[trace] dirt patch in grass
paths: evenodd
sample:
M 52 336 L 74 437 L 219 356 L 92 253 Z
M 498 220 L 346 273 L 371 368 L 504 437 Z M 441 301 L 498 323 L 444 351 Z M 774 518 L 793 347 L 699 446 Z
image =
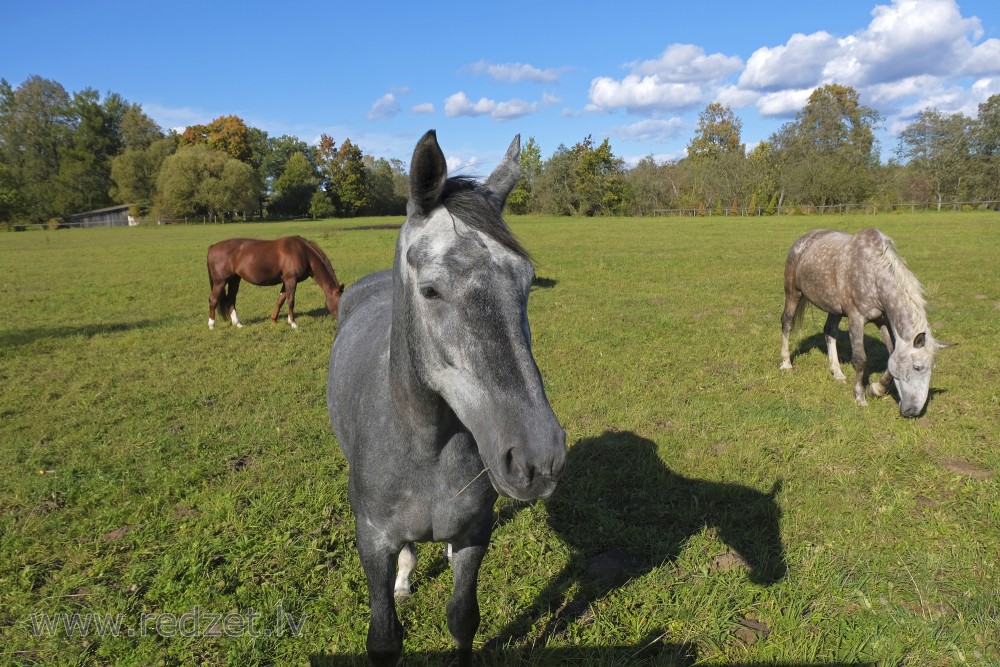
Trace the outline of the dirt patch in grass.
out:
M 946 470 L 977 479 L 983 480 L 995 477 L 995 471 L 980 467 L 963 458 L 957 457 L 939 460 L 939 464 Z

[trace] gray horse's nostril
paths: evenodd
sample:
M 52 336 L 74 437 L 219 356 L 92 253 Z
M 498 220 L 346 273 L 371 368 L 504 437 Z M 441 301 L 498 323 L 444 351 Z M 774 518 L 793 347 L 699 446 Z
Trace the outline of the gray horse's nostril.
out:
M 521 448 L 513 447 L 506 452 L 504 459 L 504 472 L 510 475 L 520 476 L 524 480 L 526 484 L 530 484 L 534 476 L 535 470 L 533 466 L 528 463 Z

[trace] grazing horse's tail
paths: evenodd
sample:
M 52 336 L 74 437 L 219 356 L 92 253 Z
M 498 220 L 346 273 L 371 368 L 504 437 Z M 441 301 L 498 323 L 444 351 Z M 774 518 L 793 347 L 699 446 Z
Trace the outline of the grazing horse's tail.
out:
M 807 300 L 804 295 L 800 299 L 795 310 L 792 321 L 792 330 L 797 329 L 802 320 L 805 312 L 809 304 L 808 298 Z

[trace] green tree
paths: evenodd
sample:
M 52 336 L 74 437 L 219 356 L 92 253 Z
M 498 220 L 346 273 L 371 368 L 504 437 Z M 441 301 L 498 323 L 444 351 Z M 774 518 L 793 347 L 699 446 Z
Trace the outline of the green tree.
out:
M 641 159 L 636 166 L 627 172 L 625 179 L 629 186 L 630 197 L 628 203 L 628 213 L 634 215 L 651 215 L 653 210 L 660 208 L 670 208 L 671 194 L 668 182 L 664 177 L 662 167 L 656 163 L 655 158 L 651 155 Z
M 693 194 L 696 200 L 703 201 L 708 205 L 714 203 L 716 209 L 720 211 L 722 206 L 748 197 L 744 174 L 745 158 L 745 148 L 741 138 L 742 122 L 729 106 L 712 102 L 700 113 L 697 130 L 687 148 L 687 157 L 684 161 L 694 188 Z
M 165 159 L 157 180 L 157 191 L 155 199 L 155 214 L 162 218 L 200 217 L 207 219 L 226 219 L 237 213 L 245 213 L 254 209 L 260 185 L 255 171 L 249 165 L 233 158 L 221 151 L 213 150 L 205 146 L 196 145 L 182 147 Z
M 575 215 L 578 209 L 578 197 L 574 189 L 574 175 L 576 159 L 575 155 L 564 145 L 560 144 L 550 158 L 544 163 L 542 173 L 538 179 L 534 199 L 539 212 L 555 215 Z
M 241 118 L 234 115 L 217 118 L 206 125 L 196 125 L 188 127 L 181 136 L 181 145 L 188 146 L 203 144 L 212 149 L 224 152 L 236 159 L 250 164 L 253 154 L 250 130 Z
M 335 204 L 339 216 L 352 217 L 359 214 L 366 208 L 368 191 L 366 170 L 361 149 L 352 143 L 349 139 L 345 139 L 339 149 L 329 155 L 321 165 L 326 178 L 328 192 Z
M 532 210 L 533 198 L 537 183 L 542 171 L 541 151 L 534 137 L 529 137 L 527 143 L 522 147 L 519 160 L 521 174 L 518 182 L 507 198 L 507 207 L 513 214 L 524 214 Z
M 366 155 L 364 159 L 365 168 L 367 173 L 366 182 L 368 188 L 367 205 L 363 213 L 367 215 L 405 215 L 406 195 L 408 184 L 403 164 L 399 159 L 387 160 L 382 158 L 376 159 Z
M 288 159 L 280 176 L 274 180 L 272 187 L 273 191 L 270 208 L 271 212 L 287 215 L 304 215 L 308 212 L 312 195 L 318 188 L 321 182 L 314 166 L 302 152 L 295 152 Z
M 579 213 L 589 216 L 600 214 L 620 214 L 625 195 L 624 170 L 624 161 L 614 156 L 608 138 L 595 148 L 589 135 L 584 141 L 574 146 L 572 150 L 577 159 L 574 186 L 579 195 Z
M 313 219 L 333 217 L 337 212 L 328 194 L 322 190 L 317 190 L 311 196 L 309 208 L 309 214 Z
M 128 148 L 111 160 L 111 177 L 114 184 L 111 194 L 116 203 L 134 205 L 137 209 L 131 212 L 138 217 L 151 207 L 156 193 L 158 175 L 165 160 L 177 150 L 177 134 L 156 141 L 144 148 Z
M 971 171 L 971 161 L 972 120 L 960 113 L 948 115 L 930 107 L 920 112 L 913 122 L 900 133 L 897 154 L 901 160 L 908 162 L 910 169 L 925 177 L 933 189 L 938 209 L 946 199 L 955 200 L 961 197 Z
M 977 118 L 972 129 L 972 150 L 976 158 L 975 184 L 978 198 L 993 201 L 1000 200 L 1000 94 L 992 96 L 979 105 Z
M 17 192 L 12 209 L 8 214 L 14 222 L 43 222 L 60 213 L 56 208 L 52 198 L 60 168 L 60 153 L 70 140 L 72 121 L 70 114 L 70 96 L 59 83 L 33 75 L 14 90 L 5 80 L 0 79 L 0 160 L 8 170 L 6 178 Z
M 164 138 L 164 133 L 158 124 L 143 111 L 140 105 L 134 104 L 126 106 L 121 118 L 121 138 L 125 149 L 143 149 Z
M 799 202 L 814 205 L 856 203 L 866 200 L 872 189 L 873 173 L 879 162 L 878 148 L 874 131 L 883 119 L 875 110 L 860 104 L 857 90 L 837 84 L 828 84 L 813 91 L 805 107 L 798 113 L 794 122 L 786 124 L 771 139 L 771 143 L 782 155 L 777 158 L 781 166 L 780 185 Z
M 127 105 L 118 95 L 110 95 L 102 102 L 98 93 L 91 88 L 74 94 L 68 110 L 71 118 L 71 129 L 66 141 L 59 148 L 59 171 L 51 194 L 53 207 L 61 216 L 106 207 L 112 203 L 112 193 L 111 160 L 123 149 L 122 120 Z

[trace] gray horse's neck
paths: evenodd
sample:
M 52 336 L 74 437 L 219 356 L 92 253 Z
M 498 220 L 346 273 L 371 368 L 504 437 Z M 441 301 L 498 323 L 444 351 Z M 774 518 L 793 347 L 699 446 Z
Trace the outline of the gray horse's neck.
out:
M 895 338 L 912 341 L 916 335 L 927 330 L 926 316 L 922 309 L 916 309 L 899 289 L 891 277 L 883 276 L 878 282 L 879 298 Z

